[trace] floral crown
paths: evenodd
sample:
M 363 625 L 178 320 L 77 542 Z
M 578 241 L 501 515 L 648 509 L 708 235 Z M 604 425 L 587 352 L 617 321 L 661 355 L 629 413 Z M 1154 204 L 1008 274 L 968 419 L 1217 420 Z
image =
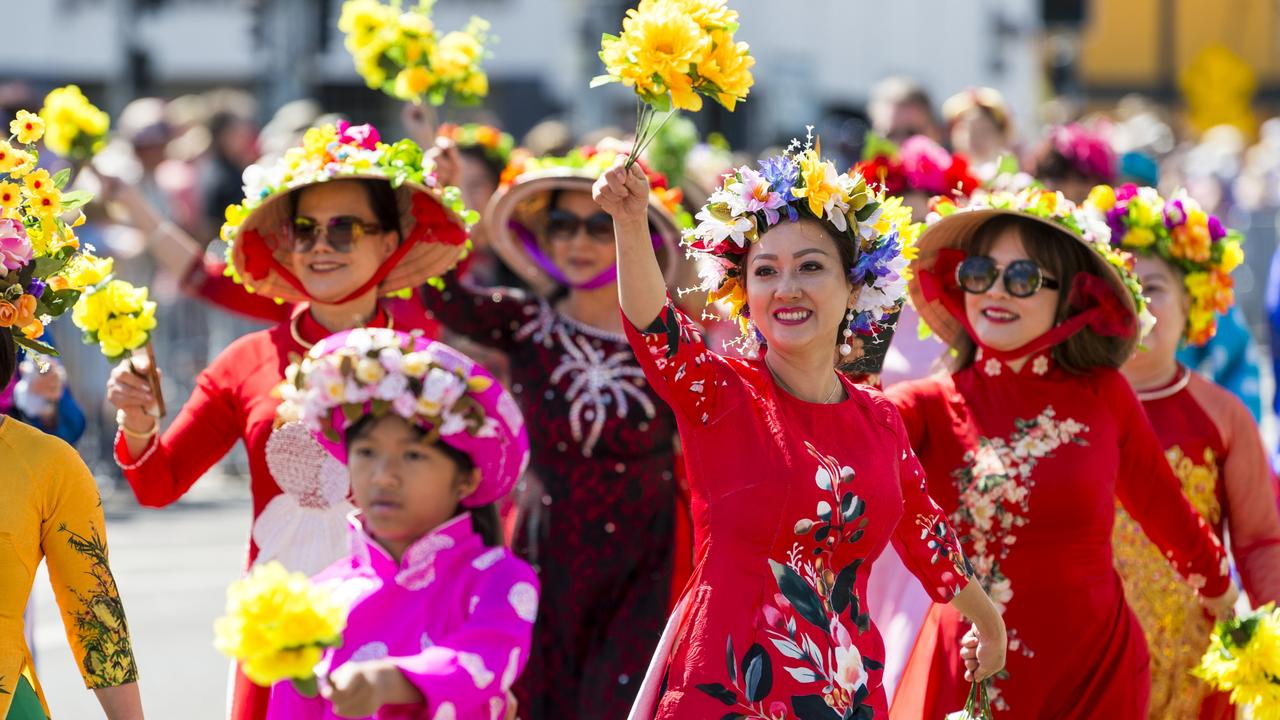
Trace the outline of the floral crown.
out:
M 1118 188 L 1103 185 L 1093 188 L 1084 206 L 1102 215 L 1110 229 L 1112 245 L 1137 252 L 1156 255 L 1183 272 L 1186 291 L 1192 303 L 1184 336 L 1191 345 L 1203 345 L 1216 334 L 1217 316 L 1228 311 L 1234 302 L 1233 281 L 1229 274 L 1243 262 L 1242 237 L 1238 231 L 1225 228 L 1218 218 L 1205 212 L 1198 203 L 1182 190 L 1166 201 L 1154 188 L 1126 184 Z
M 945 195 L 955 193 L 967 196 L 980 186 L 981 182 L 970 170 L 968 159 L 962 154 L 953 154 L 925 136 L 913 136 L 899 146 L 869 133 L 862 161 L 855 166 L 855 171 L 871 182 L 881 186 L 886 193 L 893 195 L 910 190 L 922 191 L 930 195 Z
M 439 126 L 436 136 L 452 140 L 459 148 L 479 148 L 492 161 L 504 167 L 509 163 L 515 144 L 513 136 L 489 125 L 470 123 L 462 125 L 447 123 Z
M 459 188 L 452 186 L 440 187 L 436 179 L 434 163 L 425 157 L 423 150 L 411 139 L 403 139 L 391 144 L 383 143 L 378 132 L 371 124 L 352 125 L 344 120 L 307 129 L 300 146 L 291 147 L 273 165 L 255 164 L 245 169 L 243 177 L 244 201 L 226 207 L 221 237 L 227 244 L 227 273 L 238 282 L 243 282 L 235 268 L 234 253 L 241 226 L 254 211 L 276 197 L 307 185 L 345 178 L 383 178 L 395 189 L 406 183 L 414 183 L 437 191 L 440 202 L 469 227 L 479 220 L 478 213 L 466 208 Z
M 692 255 L 709 261 L 701 263 L 702 290 L 708 292 L 708 303 L 725 302 L 744 334 L 740 340 L 746 350 L 757 339 L 751 327 L 745 292 L 736 262 L 769 229 L 785 220 L 796 222 L 803 216 L 819 220 L 856 247 L 858 259 L 849 274 L 852 282 L 861 288 L 854 310 L 856 314 L 851 329 L 859 335 L 874 336 L 885 328 L 904 301 L 910 274 L 907 266 L 915 256 L 914 242 L 920 227 L 911 223 L 911 211 L 898 199 L 871 188 L 857 172 L 840 173 L 832 161 L 821 158 L 820 145 L 810 137 L 803 146 L 795 140 L 785 153 L 759 162 L 758 169 L 744 165 L 726 175 L 719 190 L 714 191 L 696 217 L 701 223 L 684 234 L 683 243 Z
M 626 154 L 620 150 L 590 146 L 581 146 L 562 156 L 536 156 L 523 152 L 514 152 L 510 163 L 502 174 L 501 187 L 509 187 L 520 181 L 564 171 L 597 179 L 614 166 L 616 160 Z M 643 170 L 649 182 L 651 199 L 672 214 L 683 226 L 692 224 L 681 219 L 682 211 L 683 192 L 678 188 L 670 188 L 666 177 L 640 161 L 635 164 Z
M 278 388 L 283 401 L 277 413 L 280 422 L 299 421 L 332 443 L 342 444 L 341 432 L 367 415 L 378 419 L 391 413 L 427 430 L 431 442 L 462 433 L 477 436 L 494 435 L 497 422 L 488 417 L 482 404 L 472 394 L 487 391 L 494 382 L 485 376 L 469 376 L 464 370 L 437 358 L 431 349 L 418 349 L 415 337 L 387 329 L 367 328 L 350 331 L 340 346 L 315 345 L 305 358 L 288 366 L 285 380 Z
M 1141 285 L 1134 271 L 1134 258 L 1131 254 L 1111 244 L 1111 229 L 1099 215 L 1075 204 L 1059 192 L 1037 187 L 1029 187 L 1015 193 L 1002 191 L 990 192 L 981 189 L 973 194 L 963 206 L 958 206 L 952 198 L 943 196 L 934 197 L 930 203 L 931 211 L 925 223 L 932 225 L 940 219 L 961 212 L 992 209 L 1010 211 L 1049 221 L 1081 239 L 1084 244 L 1114 269 L 1131 297 L 1138 315 L 1141 338 L 1154 326 L 1155 319 L 1149 311 Z
M 102 281 L 110 272 L 110 262 L 95 257 L 90 246 L 81 246 L 74 230 L 85 220 L 79 209 L 93 198 L 85 191 L 63 192 L 72 174 L 68 168 L 51 175 L 46 169 L 38 167 L 40 155 L 37 145 L 46 132 L 46 123 L 40 116 L 21 109 L 9 126 L 10 138 L 0 141 L 0 331 L 10 332 L 19 346 L 40 354 L 58 355 L 52 347 L 38 341 L 48 323 L 74 306 L 82 291 Z M 67 218 L 74 210 L 74 219 Z

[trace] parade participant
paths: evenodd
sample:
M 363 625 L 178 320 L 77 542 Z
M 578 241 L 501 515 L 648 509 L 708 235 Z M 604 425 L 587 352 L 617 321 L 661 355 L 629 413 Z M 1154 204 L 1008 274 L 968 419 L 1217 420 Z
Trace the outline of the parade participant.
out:
M 1051 127 L 1046 136 L 1033 151 L 1028 164 L 1035 178 L 1043 182 L 1049 189 L 1059 191 L 1074 203 L 1082 203 L 1095 185 L 1114 183 L 1117 170 L 1117 162 L 1114 152 L 1101 132 L 1077 123 Z
M 668 298 L 649 236 L 643 173 L 617 166 L 596 184 L 597 201 L 615 217 L 621 306 L 629 338 L 647 378 L 676 413 L 693 499 L 697 558 L 692 579 L 672 614 L 631 718 L 786 717 L 885 718 L 888 713 L 880 679 L 884 649 L 865 602 L 869 567 L 891 541 L 936 602 L 949 602 L 976 621 L 975 633 L 956 645 L 972 678 L 983 679 L 1003 666 L 1004 627 L 994 607 L 975 583 L 947 521 L 925 491 L 924 478 L 894 407 L 877 391 L 853 384 L 835 371 L 836 363 L 856 355 L 861 334 L 882 331 L 904 294 L 909 211 L 870 190 L 860 176 L 840 173 L 811 146 L 736 170 L 709 199 L 686 243 L 720 269 L 705 279 L 711 299 L 727 298 L 748 345 L 758 341 L 765 352 L 750 359 L 730 359 L 708 350 L 697 327 Z
M 941 197 L 920 242 L 910 289 L 915 305 L 933 330 L 953 347 L 956 365 L 952 375 L 898 384 L 887 391 L 902 413 L 911 442 L 924 463 L 932 493 L 951 514 L 979 578 L 1001 610 L 1010 631 L 1008 675 L 991 689 L 997 718 L 1083 717 L 1136 718 L 1145 716 L 1150 685 L 1146 645 L 1113 566 L 1111 535 L 1117 498 L 1217 615 L 1229 612 L 1235 598 L 1225 554 L 1209 526 L 1187 505 L 1140 405 L 1118 368 L 1131 356 L 1149 319 L 1139 285 L 1127 265 L 1128 257 L 1109 247 L 1107 225 L 1083 212 L 1059 193 L 1031 188 L 1018 194 L 978 194 L 961 208 Z M 966 688 L 949 652 L 967 626 L 951 609 L 934 606 L 926 619 L 893 704 L 894 718 L 935 718 L 965 698 Z
M 5 482 L 0 485 L 0 503 L 5 509 L 0 526 L 3 560 L 0 564 L 0 716 L 9 720 L 48 720 L 49 711 L 24 632 L 23 614 L 41 561 L 47 560 L 52 588 L 63 617 L 68 642 L 86 686 L 94 691 L 108 720 L 135 720 L 144 717 L 137 683 L 138 674 L 122 603 L 108 562 L 104 516 L 93 475 L 68 443 L 0 413 L 0 455 L 6 459 Z M 7 329 L 0 329 L 0 385 L 7 385 L 18 367 L 13 337 Z
M 315 577 L 316 583 L 333 589 L 350 607 L 340 647 L 328 649 L 321 661 L 322 697 L 305 698 L 287 681 L 272 689 L 270 716 L 295 720 L 366 717 L 419 717 L 489 720 L 506 716 L 508 692 L 527 661 L 538 602 L 537 580 L 531 568 L 505 548 L 494 502 L 507 494 L 528 462 L 528 440 L 517 404 L 492 375 L 462 354 L 438 342 L 390 330 L 357 329 L 325 339 L 286 372 L 280 421 L 301 421 L 324 448 L 349 471 L 356 512 L 350 516 L 350 554 Z M 335 396 L 328 391 L 334 382 L 347 390 Z
M 236 340 L 198 376 L 195 391 L 162 435 L 156 418 L 147 413 L 154 402 L 147 383 L 126 360 L 111 373 L 107 399 L 119 410 L 116 458 L 141 504 L 159 508 L 177 500 L 240 439 L 248 450 L 254 515 L 248 554 L 249 564 L 277 560 L 290 570 L 317 573 L 347 552 L 348 481 L 345 472 L 298 423 L 274 427 L 277 398 L 272 394 L 291 358 L 335 331 L 357 327 L 384 327 L 394 323 L 377 299 L 391 292 L 420 285 L 451 267 L 465 249 L 466 231 L 455 188 L 434 189 L 435 177 L 421 165 L 423 152 L 409 140 L 383 145 L 371 125 L 315 127 L 273 167 L 258 168 L 243 205 L 230 208 L 222 236 L 230 242 L 229 260 L 238 277 L 257 294 L 299 304 L 289 320 Z M 268 694 L 239 677 L 233 699 L 232 718 L 262 718 Z
M 990 87 L 971 87 L 948 98 L 942 105 L 942 117 L 946 126 L 950 146 L 954 152 L 967 156 L 972 162 L 977 173 L 986 181 L 994 176 L 1000 158 L 1012 150 L 1014 135 L 1010 109 L 999 91 Z
M 1181 365 L 1175 356 L 1182 342 L 1199 347 L 1215 335 L 1216 321 L 1234 302 L 1230 272 L 1244 260 L 1240 236 L 1203 211 L 1193 199 L 1179 193 L 1166 201 L 1152 188 L 1118 187 L 1099 186 L 1091 192 L 1086 208 L 1102 214 L 1110 224 L 1112 244 L 1137 254 L 1135 269 L 1157 324 L 1122 371 L 1135 389 L 1186 498 L 1222 539 L 1229 534 L 1233 558 L 1253 606 L 1280 601 L 1280 529 L 1273 480 L 1262 438 L 1248 410 L 1235 396 Z M 1233 718 L 1235 713 L 1225 694 L 1215 694 L 1189 671 L 1198 665 L 1213 627 L 1196 598 L 1196 592 L 1180 579 L 1126 510 L 1119 509 L 1113 539 L 1116 566 L 1124 584 L 1125 596 L 1141 623 L 1150 650 L 1152 685 L 1149 718 Z
M 510 289 L 477 288 L 448 275 L 443 293 L 424 292 L 428 309 L 449 331 L 508 354 L 513 393 L 530 419 L 531 469 L 516 491 L 517 514 L 512 548 L 537 569 L 544 593 L 529 666 L 516 691 L 525 720 L 625 716 L 660 634 L 669 604 L 675 498 L 673 475 L 674 420 L 646 383 L 626 341 L 616 307 L 616 272 L 612 219 L 590 198 L 591 185 L 619 154 L 582 147 L 564 158 L 527 159 L 506 171 L 510 183 L 497 193 L 483 217 L 489 239 L 506 265 L 550 298 Z M 652 238 L 669 262 L 675 262 L 676 225 L 664 200 L 679 202 L 656 177 L 649 207 L 658 231 Z

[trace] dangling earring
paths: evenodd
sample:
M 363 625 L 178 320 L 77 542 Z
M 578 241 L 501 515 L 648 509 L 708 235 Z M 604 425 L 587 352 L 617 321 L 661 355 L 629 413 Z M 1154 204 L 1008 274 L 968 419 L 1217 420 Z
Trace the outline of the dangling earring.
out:
M 840 356 L 847 356 L 853 353 L 851 342 L 853 334 L 852 325 L 855 318 L 855 314 L 852 308 L 849 308 L 845 317 L 846 322 L 842 334 L 844 341 L 839 348 Z

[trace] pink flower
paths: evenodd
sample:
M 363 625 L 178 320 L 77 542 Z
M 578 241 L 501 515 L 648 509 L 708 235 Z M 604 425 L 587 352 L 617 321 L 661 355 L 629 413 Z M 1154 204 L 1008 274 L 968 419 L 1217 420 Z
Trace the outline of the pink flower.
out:
M 380 137 L 378 131 L 370 124 L 365 124 L 354 126 L 343 120 L 339 120 L 336 125 L 339 141 L 345 144 L 352 144 L 367 150 L 376 150 Z
M 742 201 L 749 212 L 764 212 L 769 225 L 777 224 L 780 218 L 778 209 L 786 206 L 786 202 L 780 193 L 772 191 L 770 182 L 760 173 L 748 167 L 744 167 L 739 170 L 741 182 L 730 185 L 729 189 L 740 194 Z
M 24 227 L 21 223 L 12 219 L 0 219 L 0 265 L 7 271 L 20 269 L 32 260 L 33 254 L 32 247 Z
M 859 650 L 853 645 L 851 637 L 838 618 L 833 618 L 831 625 L 831 637 L 839 644 L 834 648 L 835 664 L 835 673 L 832 679 L 847 692 L 853 693 L 866 684 L 867 676 Z

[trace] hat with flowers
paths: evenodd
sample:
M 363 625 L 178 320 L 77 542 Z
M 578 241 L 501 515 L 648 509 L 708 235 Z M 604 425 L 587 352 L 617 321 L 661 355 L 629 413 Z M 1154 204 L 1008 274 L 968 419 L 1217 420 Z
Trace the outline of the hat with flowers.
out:
M 86 191 L 64 191 L 72 173 L 68 168 L 53 174 L 39 166 L 40 153 L 37 145 L 47 129 L 42 117 L 21 109 L 9 125 L 10 138 L 0 141 L 0 331 L 9 332 L 18 345 L 36 353 L 58 355 L 52 347 L 38 341 L 47 324 L 73 307 L 84 289 L 98 284 L 110 273 L 110 263 L 93 256 L 91 247 L 82 246 L 74 231 L 85 219 L 79 209 L 93 197 Z
M 909 287 L 913 303 L 932 330 L 944 341 L 951 344 L 964 334 L 974 337 L 964 312 L 963 294 L 956 277 L 957 267 L 966 256 L 964 245 L 986 222 L 1003 215 L 1027 218 L 1054 230 L 1063 241 L 1081 243 L 1090 251 L 1091 272 L 1076 273 L 1069 291 L 1073 315 L 1041 338 L 1032 341 L 1032 346 L 1001 353 L 987 348 L 984 353 L 993 357 L 1017 358 L 1048 347 L 1086 328 L 1099 335 L 1114 339 L 1110 362 L 1116 368 L 1127 359 L 1154 323 L 1133 268 L 1133 256 L 1111 244 L 1111 230 L 1100 216 L 1076 205 L 1059 192 L 1033 187 L 1014 192 L 978 190 L 966 201 L 940 196 L 931 201 L 932 209 L 918 243 L 918 256 L 912 264 L 916 277 Z
M 398 416 L 425 431 L 427 442 L 441 442 L 469 456 L 481 474 L 481 484 L 462 504 L 472 508 L 490 503 L 505 495 L 523 472 L 530 456 L 523 416 L 514 399 L 487 370 L 448 345 L 414 334 L 379 328 L 359 328 L 330 336 L 310 349 L 305 357 L 289 366 L 279 390 L 282 402 L 277 412 L 280 422 L 300 421 L 310 429 L 320 444 L 341 462 L 347 462 L 345 432 L 364 417 Z
M 1225 227 L 1218 218 L 1205 212 L 1198 203 L 1184 191 L 1178 191 L 1169 199 L 1162 198 L 1156 189 L 1128 184 L 1115 188 L 1097 185 L 1089 194 L 1084 207 L 1101 214 L 1111 231 L 1111 244 L 1136 253 L 1155 255 L 1181 272 L 1191 306 L 1184 335 L 1190 345 L 1204 345 L 1216 332 L 1218 316 L 1227 312 L 1234 303 L 1233 281 L 1229 274 L 1244 261 L 1241 232 Z
M 503 262 L 534 289 L 549 294 L 556 286 L 565 286 L 568 282 L 543 251 L 539 242 L 552 192 L 559 190 L 573 190 L 591 193 L 595 181 L 614 165 L 615 161 L 626 154 L 623 142 L 605 139 L 599 146 L 581 146 L 564 155 L 537 157 L 517 151 L 503 174 L 499 189 L 491 199 L 483 217 L 486 233 Z M 669 187 L 666 177 L 638 161 L 650 184 L 649 218 L 665 276 L 670 279 L 677 266 L 682 194 L 681 189 Z M 605 285 L 616 280 L 616 269 L 611 269 L 589 282 L 587 288 Z
M 1078 123 L 1070 123 L 1053 127 L 1035 152 L 1034 172 L 1037 177 L 1046 178 L 1056 177 L 1071 172 L 1098 182 L 1109 183 L 1114 182 L 1117 169 L 1117 159 L 1106 137 L 1100 131 Z
M 822 158 L 819 143 L 810 139 L 803 145 L 795 140 L 784 154 L 761 161 L 757 167 L 741 166 L 727 175 L 696 217 L 700 224 L 684 233 L 683 244 L 692 254 L 709 262 L 701 262 L 702 290 L 708 292 L 708 303 L 724 303 L 741 330 L 739 349 L 750 352 L 759 339 L 752 325 L 739 266 L 743 255 L 772 227 L 806 217 L 820 221 L 833 232 L 838 241 L 855 245 L 857 259 L 849 278 L 859 290 L 851 332 L 868 338 L 890 329 L 905 298 L 916 227 L 911 222 L 911 212 L 898 197 L 890 197 L 870 186 L 856 171 L 840 173 L 832 161 Z
M 979 178 L 971 172 L 968 160 L 963 154 L 953 154 L 926 136 L 913 136 L 898 146 L 885 139 L 869 134 L 862 160 L 855 167 L 855 171 L 871 182 L 881 186 L 885 192 L 894 195 L 909 191 L 923 192 L 929 195 L 969 195 L 981 185 Z
M 447 123 L 439 125 L 436 136 L 450 140 L 459 148 L 474 148 L 480 150 L 491 162 L 504 169 L 510 161 L 515 145 L 513 136 L 493 126 L 475 123 L 460 124 Z
M 395 191 L 400 217 L 400 246 L 366 283 L 338 302 L 345 302 L 376 287 L 382 295 L 416 287 L 450 269 L 467 251 L 467 230 L 478 216 L 465 208 L 459 188 L 438 186 L 432 165 L 418 145 L 407 138 L 392 144 L 383 143 L 373 125 L 352 125 L 342 121 L 308 129 L 300 145 L 289 149 L 274 164 L 253 164 L 244 172 L 244 201 L 228 207 L 220 235 L 227 243 L 228 274 L 251 291 L 294 303 L 310 299 L 304 287 L 289 269 L 290 194 L 308 186 L 338 180 L 371 180 L 389 183 Z

